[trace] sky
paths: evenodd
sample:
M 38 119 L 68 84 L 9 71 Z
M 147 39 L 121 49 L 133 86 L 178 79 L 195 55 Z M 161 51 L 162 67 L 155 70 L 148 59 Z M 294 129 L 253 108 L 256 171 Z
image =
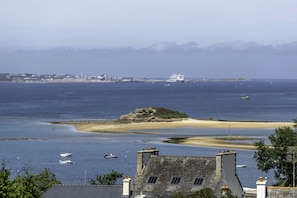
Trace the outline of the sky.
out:
M 122 1 L 111 0 L 107 1 L 99 0 L 8 0 L 0 0 L 0 72 L 63 73 L 70 73 L 101 74 L 150 77 L 166 77 L 173 73 L 182 73 L 190 77 L 230 77 L 239 75 L 248 76 L 252 78 L 295 78 L 293 74 L 297 72 L 295 53 L 297 53 L 297 21 L 297 0 L 287 0 L 283 1 L 275 0 L 226 0 L 222 1 L 214 0 L 128 0 Z

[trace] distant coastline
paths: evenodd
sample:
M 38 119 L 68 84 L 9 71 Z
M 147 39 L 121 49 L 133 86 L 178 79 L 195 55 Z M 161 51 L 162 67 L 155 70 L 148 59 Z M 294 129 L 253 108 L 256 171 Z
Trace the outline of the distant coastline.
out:
M 6 82 L 29 83 L 103 83 L 126 82 L 168 82 L 168 78 L 149 78 L 143 77 L 145 78 L 125 77 L 118 77 L 104 74 L 96 75 L 82 75 L 67 74 L 63 75 L 51 74 L 38 74 L 22 73 L 18 74 L 8 73 L 0 73 L 0 82 Z M 246 77 L 240 77 L 236 78 L 224 78 L 218 79 L 196 78 L 185 78 L 182 82 L 214 81 L 246 81 L 250 80 Z

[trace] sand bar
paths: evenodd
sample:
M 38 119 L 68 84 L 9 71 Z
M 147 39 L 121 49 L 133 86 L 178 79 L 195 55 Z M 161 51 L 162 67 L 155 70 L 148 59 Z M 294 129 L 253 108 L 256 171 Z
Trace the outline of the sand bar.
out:
M 199 137 L 179 138 L 172 138 L 165 142 L 179 144 L 183 144 L 192 146 L 207 147 L 213 147 L 222 148 L 235 149 L 252 150 L 256 150 L 256 147 L 250 142 L 255 142 L 260 140 L 260 139 L 242 136 L 232 136 L 212 137 L 208 137 L 202 136 L 204 137 Z M 250 143 L 244 142 L 248 140 Z
M 224 128 L 229 129 L 227 128 L 233 129 L 268 128 L 291 127 L 295 126 L 293 122 L 268 122 L 246 121 L 225 121 L 207 120 L 189 119 L 185 119 L 180 121 L 164 122 L 157 122 L 123 123 L 115 121 L 92 121 L 70 122 L 61 122 L 57 124 L 68 124 L 73 125 L 76 129 L 80 131 L 95 132 L 126 132 L 144 129 L 164 129 L 189 127 L 192 128 Z
M 189 119 L 185 119 L 185 120 L 169 122 L 152 122 L 130 123 L 123 123 L 116 121 L 100 121 L 60 122 L 55 124 L 66 124 L 73 125 L 78 131 L 97 132 L 120 133 L 129 133 L 133 130 L 136 134 L 138 129 L 140 131 L 145 129 L 147 133 L 151 133 L 147 130 L 152 129 L 159 129 L 182 128 L 186 127 L 193 128 L 212 128 L 241 129 L 261 129 L 270 128 L 275 129 L 281 127 L 293 127 L 295 122 L 268 122 L 246 121 L 223 121 L 207 120 Z M 229 139 L 224 139 L 216 137 L 187 137 L 189 138 L 184 138 L 174 143 L 196 146 L 215 147 L 237 149 L 244 149 L 251 150 L 256 149 L 254 145 L 245 143 L 244 142 L 249 137 L 232 137 L 233 141 Z

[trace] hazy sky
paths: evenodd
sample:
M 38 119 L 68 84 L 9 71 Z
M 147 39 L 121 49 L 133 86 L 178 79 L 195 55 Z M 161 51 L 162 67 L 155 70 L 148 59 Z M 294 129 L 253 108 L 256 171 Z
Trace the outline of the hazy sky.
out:
M 261 45 L 273 45 L 281 43 L 290 44 L 297 41 L 297 0 L 223 0 L 121 0 L 103 0 L 8 0 L 0 0 L 0 51 L 19 49 L 26 50 L 41 50 L 62 47 L 77 49 L 105 49 L 131 47 L 138 49 L 145 48 L 161 43 L 180 45 L 192 42 L 199 48 L 208 47 L 218 43 L 251 42 Z M 0 59 L 1 67 L 6 69 L 1 72 L 18 71 L 19 67 L 9 59 Z M 297 65 L 295 59 L 283 66 L 296 71 Z M 183 73 L 182 67 L 170 72 L 170 66 L 168 65 L 163 68 L 167 70 L 169 75 L 174 72 Z M 91 68 L 101 74 L 100 69 L 107 72 L 113 73 L 97 63 L 97 69 Z M 260 70 L 266 70 L 273 65 L 262 65 Z M 213 70 L 213 66 L 208 61 L 206 69 Z M 82 66 L 75 65 L 72 69 L 83 70 Z M 34 68 L 28 68 L 29 72 L 34 72 Z M 239 69 L 248 71 L 247 66 Z M 25 70 L 24 64 L 19 72 Z M 53 69 L 52 73 L 60 73 Z M 42 69 L 38 68 L 38 72 L 42 72 Z M 57 60 L 55 64 L 60 64 Z M 85 66 L 85 71 L 89 67 Z

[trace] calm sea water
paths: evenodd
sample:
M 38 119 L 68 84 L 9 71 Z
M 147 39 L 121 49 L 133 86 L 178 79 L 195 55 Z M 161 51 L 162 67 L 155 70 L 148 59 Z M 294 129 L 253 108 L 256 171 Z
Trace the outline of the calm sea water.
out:
M 170 137 L 184 137 L 196 135 L 239 135 L 256 136 L 264 138 L 273 133 L 275 129 L 230 129 L 198 129 L 188 128 L 161 130 L 155 130 L 156 134 L 151 135 L 137 134 L 130 135 L 78 132 L 72 126 L 54 125 L 48 123 L 53 121 L 107 119 L 117 119 L 120 115 L 128 113 L 136 108 L 143 107 L 164 107 L 182 112 L 194 118 L 210 118 L 224 120 L 284 121 L 290 121 L 297 117 L 297 80 L 253 80 L 244 82 L 218 82 L 174 83 L 169 86 L 164 86 L 164 83 L 66 83 L 40 84 L 0 83 L 0 158 L 6 161 L 7 167 L 11 169 L 12 176 L 19 174 L 24 166 L 29 165 L 33 168 L 32 172 L 39 172 L 47 167 L 56 174 L 57 178 L 66 184 L 82 184 L 91 179 L 95 178 L 96 174 L 105 174 L 115 170 L 134 177 L 136 169 L 136 151 L 145 148 L 156 147 L 160 150 L 160 154 L 169 155 L 190 155 L 213 156 L 222 149 L 214 148 L 208 148 L 166 144 L 161 141 Z M 253 156 L 253 151 L 237 150 L 237 164 L 247 164 L 247 168 L 238 169 L 238 174 L 244 187 L 255 187 L 255 183 L 259 176 L 268 177 L 269 183 L 273 182 L 272 174 L 258 171 Z M 76 163 L 72 165 L 59 165 L 59 153 L 70 152 L 74 155 L 71 159 Z M 120 158 L 105 160 L 103 156 L 109 153 L 114 153 Z M 251 100 L 238 100 L 242 95 L 249 95 Z

